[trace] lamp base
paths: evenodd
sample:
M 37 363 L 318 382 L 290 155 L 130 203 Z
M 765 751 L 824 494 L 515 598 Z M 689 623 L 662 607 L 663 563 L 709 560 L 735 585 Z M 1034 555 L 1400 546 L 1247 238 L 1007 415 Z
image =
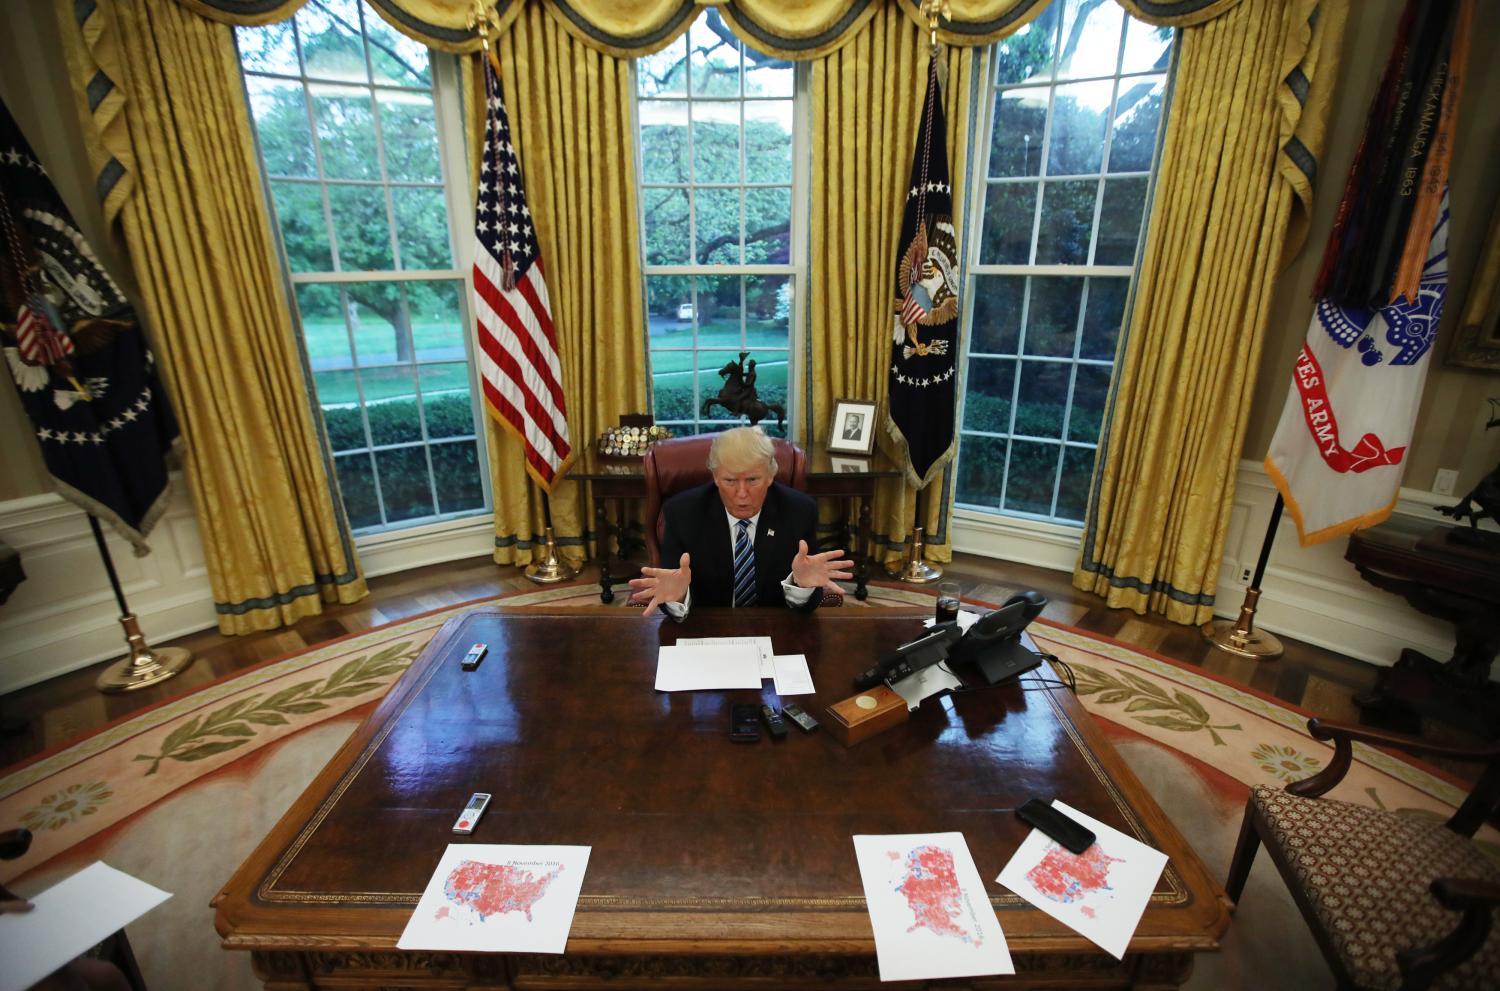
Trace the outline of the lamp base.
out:
M 887 574 L 903 582 L 914 584 L 928 584 L 938 581 L 943 575 L 942 569 L 923 560 L 924 555 L 923 528 L 916 526 L 906 560 L 898 565 L 887 565 Z
M 1201 630 L 1206 639 L 1210 640 L 1214 646 L 1236 656 L 1262 660 L 1273 660 L 1280 657 L 1284 651 L 1283 645 L 1274 635 L 1254 629 L 1254 618 L 1260 593 L 1259 588 L 1249 588 L 1247 592 L 1238 620 L 1215 620 L 1204 625 Z
M 527 578 L 538 584 L 550 584 L 574 579 L 580 572 L 564 563 L 557 554 L 555 539 L 552 528 L 548 525 L 545 529 L 544 545 L 545 549 L 544 556 L 527 567 L 525 573 Z

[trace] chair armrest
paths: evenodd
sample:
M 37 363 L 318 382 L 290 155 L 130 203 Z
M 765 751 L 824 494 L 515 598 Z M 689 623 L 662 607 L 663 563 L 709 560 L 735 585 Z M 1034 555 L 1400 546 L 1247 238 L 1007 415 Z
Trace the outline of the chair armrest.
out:
M 1330 790 L 1342 780 L 1352 762 L 1352 743 L 1356 741 L 1399 749 L 1410 753 L 1490 763 L 1500 757 L 1500 742 L 1478 747 L 1457 747 L 1433 743 L 1416 737 L 1334 722 L 1326 722 L 1314 716 L 1308 723 L 1309 732 L 1315 739 L 1334 742 L 1335 752 L 1327 767 L 1314 776 L 1288 785 L 1286 791 L 1304 797 L 1318 797 Z
M 1444 907 L 1454 910 L 1464 909 L 1471 906 L 1500 905 L 1500 884 L 1465 878 L 1438 878 L 1431 883 L 1430 889 Z
M 1419 989 L 1428 987 L 1437 977 L 1466 960 L 1481 948 L 1488 937 L 1494 907 L 1500 904 L 1500 884 L 1465 878 L 1438 878 L 1428 886 L 1442 907 L 1462 912 L 1455 929 L 1442 939 L 1428 946 L 1417 946 L 1397 953 L 1398 965 L 1403 976 L 1402 989 Z

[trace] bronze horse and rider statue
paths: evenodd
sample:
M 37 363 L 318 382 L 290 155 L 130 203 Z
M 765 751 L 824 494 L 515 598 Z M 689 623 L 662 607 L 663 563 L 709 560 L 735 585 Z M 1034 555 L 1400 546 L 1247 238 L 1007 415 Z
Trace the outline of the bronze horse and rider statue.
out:
M 756 362 L 752 359 L 746 362 L 749 352 L 740 352 L 738 361 L 727 362 L 717 373 L 726 381 L 717 396 L 703 399 L 700 415 L 707 418 L 715 404 L 735 416 L 745 416 L 753 426 L 773 412 L 777 415 L 778 427 L 784 427 L 785 410 L 781 404 L 767 403 L 759 399 L 754 388 Z

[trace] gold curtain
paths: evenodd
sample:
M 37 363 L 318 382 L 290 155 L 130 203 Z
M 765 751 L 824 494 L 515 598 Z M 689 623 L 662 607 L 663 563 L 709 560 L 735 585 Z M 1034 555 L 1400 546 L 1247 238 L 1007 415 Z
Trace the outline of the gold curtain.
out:
M 893 5 L 885 5 L 850 43 L 814 63 L 812 83 L 812 162 L 809 370 L 803 436 L 826 442 L 835 398 L 875 398 L 885 409 L 890 349 L 889 327 L 897 242 L 929 64 L 927 35 Z M 944 99 L 954 205 L 963 205 L 975 58 L 973 48 L 944 47 L 939 50 L 947 75 Z M 898 478 L 881 483 L 871 510 L 877 546 L 876 560 L 899 557 L 913 521 L 915 491 Z M 929 560 L 951 560 L 947 522 L 952 490 L 951 467 L 927 490 L 923 510 Z M 963 209 L 954 209 L 960 246 L 964 243 Z M 885 431 L 879 432 L 882 446 L 891 442 Z
M 322 611 L 322 601 L 354 602 L 366 593 L 312 409 L 268 220 L 231 31 L 176 5 L 139 0 L 120 0 L 83 10 L 80 24 L 69 4 L 60 15 L 77 97 L 83 114 L 91 164 L 110 225 L 117 222 L 142 291 L 144 311 L 186 441 L 185 471 L 195 506 L 221 632 L 239 633 L 276 627 Z
M 1074 585 L 1104 595 L 1109 605 L 1158 612 L 1177 622 L 1199 624 L 1212 618 L 1217 575 L 1229 519 L 1237 465 L 1276 272 L 1305 236 L 1311 176 L 1321 146 L 1347 10 L 1347 0 L 1246 0 L 1222 16 L 1181 32 L 1175 81 L 1146 244 L 1107 413 Z
M 502 88 L 542 254 L 561 364 L 570 435 L 575 452 L 590 443 L 602 428 L 615 425 L 621 413 L 647 411 L 642 284 L 633 129 L 633 98 L 629 63 L 583 45 L 534 4 L 526 7 L 497 41 Z M 495 507 L 495 561 L 526 564 L 543 525 L 540 491 L 529 482 L 520 440 L 486 417 Z M 589 521 L 580 486 L 563 479 L 549 498 L 553 527 L 564 557 L 575 563 L 585 555 L 584 538 Z M 465 60 L 471 175 L 477 179 L 484 124 L 484 87 L 475 56 Z

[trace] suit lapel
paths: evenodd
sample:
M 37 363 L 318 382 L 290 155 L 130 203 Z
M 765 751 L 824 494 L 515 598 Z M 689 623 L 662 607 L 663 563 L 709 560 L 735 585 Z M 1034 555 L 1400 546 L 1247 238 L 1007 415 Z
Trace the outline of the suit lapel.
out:
M 709 498 L 703 525 L 707 540 L 707 552 L 710 558 L 705 563 L 708 569 L 707 573 L 716 577 L 713 586 L 715 605 L 730 606 L 733 601 L 733 580 L 732 531 L 728 523 L 727 513 L 716 486 L 711 485 Z

